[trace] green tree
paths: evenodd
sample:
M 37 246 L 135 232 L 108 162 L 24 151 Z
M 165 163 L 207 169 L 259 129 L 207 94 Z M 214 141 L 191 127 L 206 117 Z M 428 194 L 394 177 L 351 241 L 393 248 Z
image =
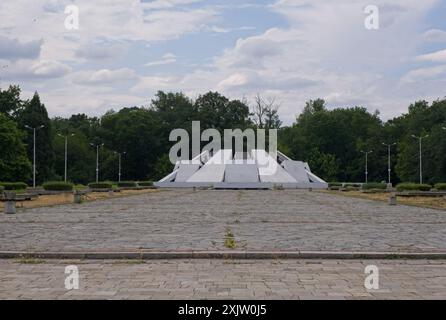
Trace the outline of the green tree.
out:
M 43 127 L 37 131 L 36 138 L 36 162 L 37 182 L 40 183 L 54 178 L 53 164 L 54 162 L 54 154 L 52 144 L 52 137 L 51 122 L 44 104 L 41 103 L 38 93 L 36 92 L 30 101 L 26 101 L 23 108 L 18 113 L 17 120 L 22 130 L 27 131 L 27 134 L 25 138 L 27 149 L 28 158 L 33 160 L 33 134 L 32 130 L 27 130 L 28 127 L 33 128 Z
M 12 85 L 6 90 L 2 91 L 0 87 L 0 113 L 3 113 L 7 115 L 12 116 L 22 108 L 22 101 L 20 97 L 21 91 L 20 87 L 18 86 L 12 86 Z
M 200 96 L 195 102 L 195 107 L 198 113 L 198 118 L 201 122 L 201 126 L 202 130 L 210 128 L 215 128 L 221 132 L 225 129 L 234 129 L 238 128 L 243 130 L 252 125 L 252 124 L 249 118 L 250 115 L 249 108 L 246 103 L 238 100 L 233 100 L 231 101 L 217 92 L 209 92 Z
M 31 164 L 27 157 L 25 144 L 23 143 L 24 133 L 18 129 L 17 125 L 4 114 L 0 113 L 0 181 L 9 182 L 25 182 L 30 178 L 31 172 Z

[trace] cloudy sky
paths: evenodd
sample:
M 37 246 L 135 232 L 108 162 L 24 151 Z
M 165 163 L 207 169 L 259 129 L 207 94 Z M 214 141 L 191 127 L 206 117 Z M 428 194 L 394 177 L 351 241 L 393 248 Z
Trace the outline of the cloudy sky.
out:
M 182 91 L 193 98 L 210 90 L 217 90 L 232 98 L 247 98 L 250 102 L 255 94 L 276 98 L 281 105 L 280 114 L 286 124 L 291 123 L 309 99 L 324 98 L 330 107 L 362 105 L 372 111 L 379 109 L 384 120 L 403 113 L 411 102 L 421 99 L 430 101 L 446 96 L 446 0 L 432 0 L 203 0 L 0 0 L 0 87 L 4 88 L 11 83 L 20 85 L 26 99 L 38 90 L 51 116 L 65 116 L 75 113 L 99 115 L 112 108 L 116 110 L 125 106 L 148 105 L 156 90 Z M 380 11 L 380 30 L 367 30 L 363 24 L 367 16 L 363 9 L 369 5 L 376 5 Z M 79 8 L 79 30 L 65 29 L 65 7 L 74 4 Z

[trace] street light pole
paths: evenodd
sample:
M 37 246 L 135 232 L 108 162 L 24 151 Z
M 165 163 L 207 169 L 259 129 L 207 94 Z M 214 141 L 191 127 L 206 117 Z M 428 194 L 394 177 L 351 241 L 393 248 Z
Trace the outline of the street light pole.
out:
M 94 144 L 92 143 L 90 144 L 94 147 L 96 147 L 96 183 L 100 182 L 99 181 L 99 147 L 105 145 L 103 144 Z
M 419 162 L 420 184 L 424 183 L 423 182 L 422 165 L 422 140 L 428 137 L 429 137 L 429 135 L 421 136 L 417 137 L 419 136 L 412 135 L 412 137 L 419 140 Z
M 384 143 L 382 144 L 388 148 L 388 183 L 390 187 L 391 185 L 391 147 L 397 145 L 395 144 L 397 143 L 389 144 Z
M 118 161 L 119 165 L 118 170 L 118 182 L 121 182 L 122 172 L 122 154 L 126 155 L 126 152 L 118 153 L 120 152 L 115 152 L 115 154 L 118 154 Z
M 57 135 L 65 139 L 65 148 L 64 165 L 64 181 L 67 182 L 67 160 L 68 142 L 68 135 L 63 135 L 59 134 Z M 74 134 L 71 134 L 71 136 L 74 136 Z
M 373 153 L 373 151 L 369 151 L 365 152 L 366 151 L 361 151 L 361 153 L 365 154 L 365 183 L 368 183 L 368 154 Z
M 26 128 L 33 131 L 33 188 L 36 188 L 36 131 L 41 129 L 44 128 L 44 125 L 42 125 L 38 127 L 31 127 L 27 125 L 25 125 L 25 129 Z

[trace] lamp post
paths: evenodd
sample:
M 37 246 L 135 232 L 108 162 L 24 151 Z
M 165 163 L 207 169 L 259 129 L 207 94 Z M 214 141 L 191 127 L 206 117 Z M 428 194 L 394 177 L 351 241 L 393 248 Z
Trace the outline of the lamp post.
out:
M 365 154 L 365 183 L 368 183 L 368 154 L 373 153 L 373 151 L 361 151 L 361 153 Z
M 99 181 L 99 148 L 105 144 L 101 143 L 103 144 L 96 144 L 90 143 L 91 146 L 96 147 L 96 183 L 100 182 Z
M 118 160 L 119 166 L 118 171 L 119 169 L 118 174 L 118 182 L 121 182 L 122 170 L 122 165 L 121 167 L 122 162 L 121 160 L 122 154 L 126 155 L 126 152 L 118 153 L 120 152 L 115 152 L 115 154 L 118 154 Z
M 31 127 L 27 125 L 25 125 L 25 129 L 26 128 L 33 131 L 33 188 L 37 187 L 36 186 L 36 131 L 41 129 L 45 127 L 46 126 L 42 125 L 37 127 Z
M 388 148 L 388 183 L 390 188 L 392 186 L 391 181 L 391 147 L 396 145 L 397 143 L 388 144 L 384 143 L 381 143 Z
M 419 140 L 419 162 L 420 184 L 424 183 L 423 182 L 422 165 L 422 140 L 430 136 L 428 135 L 422 136 L 418 136 L 412 135 L 412 137 Z
M 65 135 L 59 134 L 57 135 L 65 139 L 65 148 L 64 165 L 64 181 L 67 182 L 67 160 L 68 142 L 68 135 Z M 70 134 L 71 137 L 75 135 L 76 134 Z

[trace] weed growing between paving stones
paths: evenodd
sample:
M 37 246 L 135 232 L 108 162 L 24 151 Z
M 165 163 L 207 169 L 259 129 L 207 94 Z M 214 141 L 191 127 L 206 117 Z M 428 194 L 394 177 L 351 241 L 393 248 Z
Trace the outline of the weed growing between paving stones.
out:
M 236 247 L 236 242 L 233 234 L 231 230 L 229 229 L 227 229 L 227 231 L 225 241 L 225 247 L 226 247 L 230 249 L 235 249 Z
M 24 264 L 42 264 L 46 263 L 46 261 L 42 259 L 32 258 L 24 257 L 17 260 L 17 263 Z

